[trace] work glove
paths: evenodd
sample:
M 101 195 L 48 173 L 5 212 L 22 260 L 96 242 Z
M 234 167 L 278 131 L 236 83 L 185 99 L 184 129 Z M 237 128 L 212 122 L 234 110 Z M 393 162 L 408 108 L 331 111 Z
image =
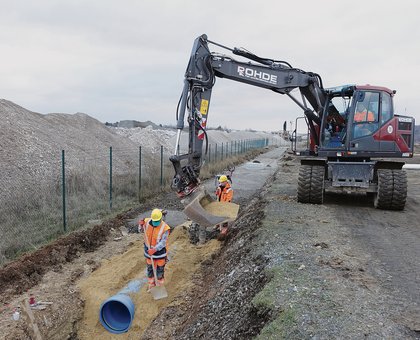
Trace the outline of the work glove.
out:
M 147 251 L 150 256 L 151 256 L 156 253 L 156 249 L 152 248 L 151 248 Z
M 138 226 L 138 231 L 141 232 L 144 230 L 145 223 L 144 219 L 143 219 L 139 221 Z

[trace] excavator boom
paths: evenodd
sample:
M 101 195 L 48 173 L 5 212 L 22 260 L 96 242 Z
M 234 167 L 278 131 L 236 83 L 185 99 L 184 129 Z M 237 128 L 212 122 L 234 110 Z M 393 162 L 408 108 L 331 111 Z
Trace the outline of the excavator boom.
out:
M 236 48 L 232 49 L 208 40 L 206 35 L 202 35 L 195 40 L 185 75 L 183 90 L 177 110 L 177 127 L 178 131 L 174 155 L 169 158 L 173 164 L 175 171 L 173 182 L 173 187 L 181 198 L 189 195 L 198 187 L 200 169 L 204 161 L 203 152 L 203 143 L 205 143 L 204 156 L 207 152 L 208 146 L 206 131 L 206 127 L 212 90 L 216 77 L 225 78 L 274 91 L 280 94 L 285 94 L 301 107 L 307 119 L 308 125 L 317 143 L 319 143 L 318 130 L 326 98 L 322 83 L 321 77 L 315 73 L 303 71 L 292 67 L 289 63 L 265 58 L 261 58 L 245 50 Z M 188 153 L 178 155 L 180 135 L 184 127 L 186 112 L 189 126 L 189 138 Z M 233 54 L 252 60 L 257 63 L 237 61 L 233 57 L 209 51 L 208 44 L 213 44 L 228 50 Z M 302 97 L 301 102 L 289 93 L 296 88 L 300 89 Z M 307 101 L 312 106 L 308 106 Z

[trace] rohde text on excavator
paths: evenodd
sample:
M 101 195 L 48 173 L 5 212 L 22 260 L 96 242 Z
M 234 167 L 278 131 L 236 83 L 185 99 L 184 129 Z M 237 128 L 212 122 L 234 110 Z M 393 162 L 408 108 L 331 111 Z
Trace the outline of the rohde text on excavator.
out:
M 407 193 L 407 181 L 405 172 L 402 168 L 405 162 L 393 160 L 397 158 L 412 157 L 413 153 L 415 120 L 411 117 L 394 114 L 393 99 L 396 92 L 385 87 L 366 85 L 347 85 L 331 88 L 324 88 L 320 75 L 293 67 L 288 62 L 260 57 L 241 48 L 230 48 L 209 40 L 205 34 L 195 39 L 185 76 L 183 90 L 177 109 L 177 124 L 178 132 L 174 155 L 170 157 L 175 170 L 175 174 L 172 185 L 180 198 L 188 198 L 188 203 L 194 202 L 194 215 L 205 214 L 197 204 L 203 197 L 196 198 L 200 182 L 199 176 L 208 148 L 206 129 L 211 93 L 217 77 L 225 78 L 274 91 L 287 96 L 303 110 L 309 133 L 309 147 L 305 150 L 298 151 L 295 144 L 292 150 L 302 157 L 298 181 L 297 197 L 299 202 L 322 204 L 325 192 L 351 193 L 362 192 L 372 196 L 375 208 L 398 210 L 404 209 Z M 187 154 L 178 154 L 180 135 L 184 125 L 186 110 L 189 127 L 189 145 Z M 231 56 L 209 51 L 210 43 L 227 50 L 231 53 L 253 61 L 237 61 Z M 290 93 L 296 88 L 300 90 L 301 98 L 297 98 Z

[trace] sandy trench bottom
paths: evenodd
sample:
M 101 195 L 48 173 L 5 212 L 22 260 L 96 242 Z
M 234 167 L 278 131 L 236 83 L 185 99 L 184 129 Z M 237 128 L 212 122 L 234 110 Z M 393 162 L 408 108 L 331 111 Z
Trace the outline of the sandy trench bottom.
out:
M 103 301 L 117 293 L 122 289 L 132 280 L 137 279 L 141 280 L 145 278 L 146 263 L 143 253 L 143 240 L 142 233 L 129 249 L 124 253 L 102 261 L 101 266 L 88 277 L 80 281 L 78 285 L 80 290 L 81 296 L 84 301 L 84 316 L 79 326 L 78 335 L 80 339 L 139 339 L 145 330 L 163 308 L 177 304 L 176 299 L 180 292 L 193 287 L 191 280 L 192 275 L 200 269 L 200 264 L 218 251 L 221 246 L 219 241 L 211 240 L 203 245 L 194 245 L 190 243 L 187 229 L 190 223 L 187 222 L 174 228 L 169 238 L 169 255 L 170 259 L 165 269 L 165 286 L 168 292 L 168 298 L 154 301 L 151 294 L 147 292 L 147 284 L 143 285 L 139 292 L 131 295 L 135 308 L 135 315 L 131 327 L 127 333 L 115 335 L 108 332 L 99 321 L 99 309 Z

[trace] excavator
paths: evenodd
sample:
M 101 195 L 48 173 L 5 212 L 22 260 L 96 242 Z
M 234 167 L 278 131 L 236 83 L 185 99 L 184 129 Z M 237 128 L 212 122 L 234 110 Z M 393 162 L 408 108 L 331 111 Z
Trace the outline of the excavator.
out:
M 322 77 L 318 73 L 304 71 L 285 61 L 260 57 L 243 48 L 231 48 L 209 40 L 205 33 L 195 39 L 185 75 L 183 90 L 177 106 L 176 116 L 178 129 L 174 154 L 170 158 L 175 170 L 172 186 L 186 205 L 185 213 L 195 222 L 210 226 L 219 223 L 223 218 L 209 214 L 204 208 L 211 198 L 200 188 L 200 170 L 205 161 L 208 150 L 206 127 L 212 90 L 217 77 L 224 78 L 262 88 L 287 96 L 302 109 L 308 130 L 308 144 L 306 150 L 297 150 L 296 145 L 293 149 L 294 153 L 301 157 L 297 193 L 298 202 L 305 203 L 322 204 L 326 193 L 365 193 L 373 198 L 374 208 L 393 210 L 404 210 L 407 194 L 407 180 L 401 159 L 413 157 L 415 121 L 413 117 L 394 114 L 393 99 L 396 92 L 385 87 L 368 85 L 347 85 L 324 89 Z M 184 127 L 186 112 L 187 116 L 189 138 L 188 153 L 179 154 L 180 135 Z M 228 51 L 229 55 L 210 51 L 209 44 Z M 300 91 L 299 96 L 291 92 L 296 89 Z M 237 60 L 236 55 L 245 61 Z

